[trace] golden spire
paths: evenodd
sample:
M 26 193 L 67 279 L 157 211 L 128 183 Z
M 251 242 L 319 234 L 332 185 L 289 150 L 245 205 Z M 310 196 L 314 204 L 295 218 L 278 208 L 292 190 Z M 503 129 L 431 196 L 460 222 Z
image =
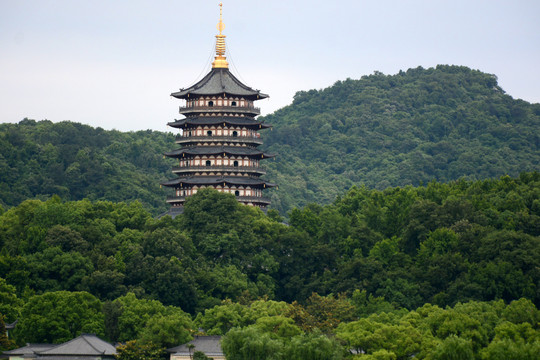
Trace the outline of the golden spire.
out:
M 220 3 L 220 19 L 217 28 L 219 32 L 219 35 L 216 35 L 216 54 L 214 62 L 212 64 L 212 68 L 228 68 L 228 62 L 226 61 L 225 52 L 226 49 L 225 44 L 225 35 L 222 35 L 222 31 L 225 29 L 225 25 L 222 19 L 222 3 Z

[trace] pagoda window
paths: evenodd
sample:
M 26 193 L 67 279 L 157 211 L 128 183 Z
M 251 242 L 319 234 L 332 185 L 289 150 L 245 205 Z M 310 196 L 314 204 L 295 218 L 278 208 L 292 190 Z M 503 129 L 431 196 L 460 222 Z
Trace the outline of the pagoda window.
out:
M 237 131 L 233 131 L 232 135 L 233 137 L 237 137 L 238 136 L 238 132 Z
M 234 168 L 235 167 L 238 167 L 238 161 L 235 160 L 233 163 Z
M 207 132 L 207 136 L 212 136 L 212 131 L 210 130 L 208 131 Z
M 233 107 L 237 106 L 237 105 L 236 101 L 232 101 L 231 104 L 231 106 L 235 106 Z
M 206 166 L 211 166 L 211 161 L 210 160 L 206 160 Z
M 239 196 L 240 194 L 241 193 L 237 190 L 235 190 L 235 196 Z
M 214 106 L 214 102 L 213 101 L 209 101 L 208 104 L 209 107 L 213 107 Z

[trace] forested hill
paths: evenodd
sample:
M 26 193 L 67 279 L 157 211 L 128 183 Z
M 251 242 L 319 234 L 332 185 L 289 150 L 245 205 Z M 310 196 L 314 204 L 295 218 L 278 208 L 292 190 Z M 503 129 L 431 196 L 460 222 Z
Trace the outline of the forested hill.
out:
M 278 154 L 277 158 L 263 162 L 268 169 L 267 179 L 278 184 L 280 188 L 271 190 L 272 206 L 285 215 L 288 210 L 314 202 L 321 204 L 329 203 L 353 185 L 364 184 L 370 188 L 383 189 L 391 186 L 418 185 L 435 179 L 443 182 L 464 177 L 470 179 L 496 178 L 506 174 L 517 176 L 521 171 L 540 171 L 539 135 L 540 121 L 540 105 L 513 99 L 499 87 L 495 76 L 459 66 L 440 66 L 429 69 L 416 68 L 394 75 L 375 74 L 356 80 L 341 81 L 326 89 L 297 93 L 291 105 L 263 118 L 274 126 L 272 131 L 263 131 L 264 149 Z M 162 153 L 176 147 L 173 134 L 150 131 L 127 132 L 110 131 L 70 122 L 53 123 L 49 121 L 24 120 L 17 124 L 0 124 L 0 204 L 5 208 L 17 205 L 27 198 L 47 198 L 56 193 L 64 200 L 79 200 L 85 198 L 93 200 L 128 201 L 137 199 L 155 216 L 166 209 L 165 190 L 159 187 L 159 181 L 172 177 L 172 160 L 163 158 Z
M 362 183 L 371 188 L 382 189 L 392 186 L 417 185 L 435 180 L 444 182 L 464 177 L 472 180 L 497 177 L 505 174 L 516 175 L 522 171 L 538 170 L 540 162 L 539 142 L 540 116 L 540 105 L 514 99 L 498 86 L 496 76 L 464 67 L 440 65 L 435 68 L 424 69 L 420 67 L 393 75 L 378 73 L 355 80 L 339 81 L 329 88 L 297 93 L 292 104 L 263 119 L 274 125 L 273 131 L 265 134 L 265 145 L 269 151 L 278 153 L 276 160 L 268 162 L 268 178 L 279 184 L 279 190 L 272 194 L 273 205 L 281 211 L 312 202 L 328 203 L 352 185 Z
M 206 188 L 187 200 L 183 215 L 155 219 L 138 203 L 117 203 L 85 200 L 65 203 L 55 196 L 46 201 L 29 200 L 0 214 L 0 325 L 20 320 L 10 338 L 20 343 L 64 342 L 84 332 L 95 333 L 114 343 L 137 339 L 169 348 L 186 342 L 200 328 L 213 335 L 224 334 L 223 346 L 228 359 L 325 359 L 334 360 L 353 359 L 345 354 L 321 355 L 354 349 L 369 355 L 361 359 L 537 359 L 540 348 L 540 236 L 540 172 L 531 172 L 512 178 L 506 176 L 497 180 L 433 182 L 421 187 L 390 188 L 380 191 L 355 186 L 329 206 L 312 205 L 291 211 L 289 225 L 283 224 L 276 211 L 269 211 L 267 216 L 256 208 L 240 205 L 232 195 Z M 302 355 L 290 355 L 288 350 L 302 348 Z M 242 357 L 232 356 L 237 351 L 246 354 Z M 157 359 L 139 356 L 130 359 Z M 336 338 L 342 343 L 328 344 Z
M 52 123 L 51 121 L 36 121 L 26 119 L 17 124 L 0 124 L 0 205 L 6 207 L 15 206 L 24 200 L 30 198 L 47 198 L 55 194 L 66 200 L 79 200 L 86 198 L 93 200 L 125 201 L 138 200 L 155 215 L 166 210 L 165 193 L 159 186 L 159 182 L 171 176 L 172 161 L 163 158 L 162 153 L 174 147 L 174 136 L 170 133 L 165 133 L 150 131 L 127 132 L 111 131 L 71 122 Z

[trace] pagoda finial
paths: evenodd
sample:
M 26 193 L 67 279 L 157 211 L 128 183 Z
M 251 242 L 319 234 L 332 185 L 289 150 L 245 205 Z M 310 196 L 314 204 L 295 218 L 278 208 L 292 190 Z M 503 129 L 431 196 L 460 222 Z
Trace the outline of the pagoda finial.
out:
M 226 60 L 225 53 L 226 49 L 225 42 L 225 38 L 226 36 L 221 33 L 225 28 L 225 24 L 223 23 L 222 16 L 222 3 L 220 3 L 220 17 L 219 22 L 217 26 L 218 32 L 219 30 L 219 35 L 216 35 L 216 54 L 214 62 L 212 64 L 212 68 L 228 68 L 228 63 Z

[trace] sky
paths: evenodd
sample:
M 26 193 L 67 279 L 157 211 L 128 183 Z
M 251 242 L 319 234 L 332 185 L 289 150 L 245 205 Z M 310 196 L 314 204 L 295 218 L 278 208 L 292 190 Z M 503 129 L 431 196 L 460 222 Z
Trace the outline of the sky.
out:
M 325 88 L 347 78 L 358 79 L 375 71 L 390 74 L 420 66 L 427 68 L 442 64 L 462 65 L 496 75 L 502 88 L 511 96 L 535 103 L 540 103 L 540 0 L 310 0 L 222 0 L 229 69 L 245 84 L 271 96 L 257 103 L 264 115 L 290 104 L 296 91 Z M 171 97 L 170 93 L 192 85 L 210 71 L 219 19 L 219 1 L 153 0 L 0 0 L 0 122 L 16 123 L 25 118 L 57 122 L 68 120 L 110 130 L 131 131 L 144 130 L 173 131 L 166 123 L 182 117 L 177 113 L 182 101 Z

